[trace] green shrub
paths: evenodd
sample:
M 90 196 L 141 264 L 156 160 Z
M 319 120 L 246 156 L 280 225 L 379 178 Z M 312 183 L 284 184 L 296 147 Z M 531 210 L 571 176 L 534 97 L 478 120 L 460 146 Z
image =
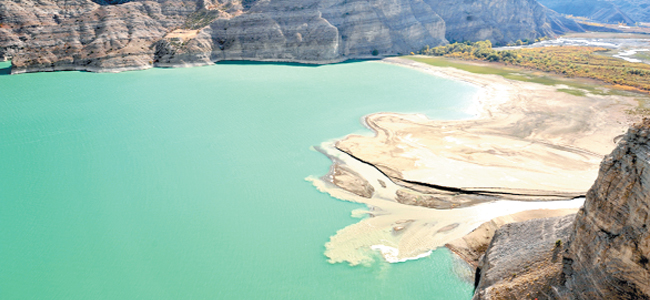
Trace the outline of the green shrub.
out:
M 650 91 L 650 65 L 642 63 L 634 63 L 623 61 L 619 59 L 599 54 L 608 49 L 593 47 L 579 47 L 575 46 L 531 48 L 499 51 L 492 49 L 491 41 L 480 41 L 475 43 L 467 42 L 458 42 L 432 48 L 427 46 L 418 53 L 433 56 L 442 56 L 464 60 L 477 60 L 493 62 L 501 62 L 525 68 L 560 74 L 569 77 L 580 77 L 596 79 L 608 83 L 645 91 Z M 530 40 L 522 40 L 520 44 L 527 44 Z M 547 38 L 539 38 L 540 41 Z

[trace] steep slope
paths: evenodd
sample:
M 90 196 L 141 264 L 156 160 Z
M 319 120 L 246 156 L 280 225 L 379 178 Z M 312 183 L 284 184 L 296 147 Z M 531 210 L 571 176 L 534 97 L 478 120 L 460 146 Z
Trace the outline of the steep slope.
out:
M 574 0 L 570 1 L 560 0 L 537 0 L 543 5 L 559 13 L 577 16 L 586 17 L 596 21 L 608 23 L 617 23 L 621 22 L 632 25 L 638 22 L 646 22 L 650 21 L 650 1 L 644 0 Z
M 447 28 L 446 38 L 451 42 L 468 40 L 475 41 L 488 39 L 497 45 L 520 39 L 534 39 L 541 36 L 553 36 L 552 30 L 546 16 L 547 10 L 535 0 L 504 0 L 500 1 L 488 0 L 465 1 L 447 0 L 425 0 L 445 21 Z
M 552 35 L 545 9 L 533 0 L 488 0 L 456 2 L 449 0 L 301 0 L 289 1 L 267 0 L 160 0 L 154 1 L 134 0 L 65 0 L 0 0 L 0 60 L 12 59 L 12 73 L 63 70 L 115 71 L 149 68 L 155 66 L 167 67 L 205 64 L 222 60 L 286 61 L 310 63 L 327 63 L 359 58 L 408 53 L 422 48 L 446 43 L 447 39 L 460 40 L 492 39 L 495 43 Z
M 567 281 L 566 286 L 576 299 L 650 299 L 650 217 L 650 144 L 648 144 L 650 132 L 650 120 L 646 120 L 643 125 L 630 129 L 626 137 L 612 153 L 603 160 L 597 181 L 588 193 L 584 207 L 578 212 L 574 225 L 573 237 L 568 252 L 565 256 Z
M 547 10 L 547 17 L 551 27 L 554 32 L 558 34 L 562 34 L 568 32 L 586 32 L 584 24 L 580 24 L 573 20 L 561 14 L 551 10 Z
M 445 25 L 441 18 L 420 0 L 390 1 L 382 0 L 362 1 L 317 1 L 313 0 L 297 1 L 265 1 L 257 1 L 246 14 L 230 19 L 217 19 L 199 33 L 193 42 L 186 45 L 176 45 L 170 44 L 161 45 L 165 53 L 175 53 L 158 60 L 161 64 L 172 65 L 184 62 L 187 55 L 195 55 L 197 51 L 190 48 L 200 44 L 205 46 L 199 51 L 203 57 L 211 61 L 230 60 L 293 61 L 311 63 L 326 63 L 340 61 L 351 58 L 365 58 L 379 55 L 405 53 L 419 49 L 428 44 L 437 45 L 444 43 Z
M 0 36 L 0 58 L 11 58 L 16 72 L 35 71 L 68 70 L 80 69 L 89 71 L 142 69 L 151 65 L 153 54 L 151 45 L 172 28 L 183 24 L 186 17 L 197 9 L 197 2 L 189 1 L 131 2 L 119 5 L 108 5 L 102 6 L 86 0 L 62 1 L 50 1 L 46 0 L 35 2 L 24 0 L 14 2 L 3 0 L 0 4 L 0 18 L 4 30 Z
M 626 1 L 621 1 L 619 5 L 618 4 L 619 9 L 623 11 L 635 20 L 639 22 L 650 22 L 650 1 L 646 0 L 624 0 Z
M 498 230 L 479 266 L 477 285 L 474 299 L 522 299 L 526 298 L 557 299 L 650 299 L 650 175 L 647 171 L 650 167 L 650 120 L 646 119 L 643 123 L 631 128 L 615 150 L 603 160 L 597 180 L 587 194 L 585 204 L 578 213 L 570 227 L 566 227 L 567 218 L 554 218 L 516 223 Z
M 564 283 L 562 258 L 563 244 L 570 236 L 573 222 L 575 215 L 540 219 L 535 219 L 519 223 L 508 224 L 497 230 L 477 269 L 476 291 L 473 300 L 486 299 L 554 299 L 555 287 L 560 286 Z

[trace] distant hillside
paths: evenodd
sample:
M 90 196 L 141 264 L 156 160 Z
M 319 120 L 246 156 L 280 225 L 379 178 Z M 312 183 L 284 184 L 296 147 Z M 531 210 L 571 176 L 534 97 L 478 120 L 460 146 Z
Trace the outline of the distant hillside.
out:
M 599 22 L 614 23 L 622 22 L 631 25 L 637 22 L 650 22 L 650 0 L 574 0 L 570 1 L 564 0 L 538 0 L 538 2 L 551 9 L 563 14 L 585 17 Z

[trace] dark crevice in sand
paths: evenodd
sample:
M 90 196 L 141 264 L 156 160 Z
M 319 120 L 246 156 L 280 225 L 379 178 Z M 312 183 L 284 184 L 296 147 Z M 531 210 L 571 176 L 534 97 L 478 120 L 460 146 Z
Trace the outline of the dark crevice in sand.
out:
M 558 197 L 567 200 L 581 198 L 585 197 L 586 193 L 572 193 L 554 192 L 538 190 L 520 190 L 523 192 L 496 191 L 496 190 L 505 188 L 493 187 L 473 188 L 471 189 L 445 186 L 409 180 L 402 179 L 394 180 L 397 179 L 387 174 L 375 165 L 369 162 L 363 160 L 349 152 L 347 152 L 340 148 L 335 146 L 337 150 L 345 153 L 356 160 L 372 167 L 398 185 L 408 188 L 399 183 L 401 182 L 421 186 L 445 192 L 469 195 L 492 196 L 502 196 L 530 197 L 541 198 L 539 200 L 544 197 Z

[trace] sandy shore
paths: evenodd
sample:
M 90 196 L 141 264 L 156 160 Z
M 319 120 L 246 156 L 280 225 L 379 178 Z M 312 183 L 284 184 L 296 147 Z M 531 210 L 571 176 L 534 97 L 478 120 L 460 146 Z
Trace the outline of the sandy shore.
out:
M 380 257 L 389 262 L 401 262 L 429 255 L 433 249 L 444 246 L 450 242 L 464 237 L 482 224 L 498 217 L 534 210 L 564 209 L 575 211 L 584 203 L 583 199 L 563 201 L 514 201 L 498 200 L 451 209 L 436 209 L 420 206 L 402 204 L 395 200 L 396 192 L 404 188 L 394 183 L 387 177 L 372 166 L 364 163 L 336 149 L 332 142 L 324 142 L 318 150 L 330 157 L 335 164 L 344 165 L 366 180 L 367 184 L 373 186 L 374 191 L 372 197 L 366 197 L 341 188 L 333 183 L 333 172 L 321 178 L 310 177 L 306 179 L 313 183 L 320 191 L 325 192 L 338 199 L 366 204 L 369 208 L 352 211 L 353 216 L 363 218 L 360 222 L 339 230 L 326 245 L 325 254 L 332 263 L 346 262 L 352 265 L 363 264 L 370 264 Z
M 630 120 L 626 110 L 636 106 L 634 99 L 617 96 L 595 96 L 579 97 L 556 91 L 556 87 L 524 82 L 512 81 L 499 76 L 474 74 L 451 68 L 438 68 L 401 58 L 389 58 L 385 62 L 414 68 L 438 76 L 466 81 L 481 87 L 474 109 L 478 117 L 472 120 L 454 121 L 431 121 L 420 115 L 408 115 L 381 113 L 368 116 L 366 122 L 377 136 L 349 136 L 336 144 L 337 148 L 377 167 L 393 179 L 468 190 L 496 190 L 506 192 L 526 194 L 533 193 L 584 193 L 595 180 L 599 164 L 603 156 L 611 151 L 615 145 L 614 139 L 625 132 Z
M 419 257 L 438 247 L 462 238 L 484 223 L 496 218 L 518 213 L 517 217 L 501 219 L 516 220 L 558 214 L 547 210 L 563 209 L 562 214 L 574 212 L 583 200 L 566 201 L 583 195 L 595 180 L 601 158 L 614 148 L 616 140 L 635 119 L 625 112 L 637 106 L 637 102 L 631 97 L 590 95 L 580 97 L 557 91 L 557 87 L 509 80 L 496 75 L 475 74 L 456 69 L 436 67 L 401 58 L 387 58 L 383 62 L 413 68 L 432 75 L 467 82 L 480 87 L 475 103 L 471 108 L 477 118 L 457 121 L 434 121 L 419 115 L 384 113 L 369 115 L 365 122 L 376 134 L 372 136 L 351 135 L 339 141 L 323 144 L 320 150 L 333 159 L 332 173 L 322 178 L 309 178 L 318 188 L 340 199 L 364 203 L 371 208 L 366 212 L 354 212 L 360 216 L 372 216 L 338 232 L 326 246 L 326 254 L 332 262 L 366 263 L 373 260 L 373 256 L 380 252 L 386 260 L 394 262 Z

